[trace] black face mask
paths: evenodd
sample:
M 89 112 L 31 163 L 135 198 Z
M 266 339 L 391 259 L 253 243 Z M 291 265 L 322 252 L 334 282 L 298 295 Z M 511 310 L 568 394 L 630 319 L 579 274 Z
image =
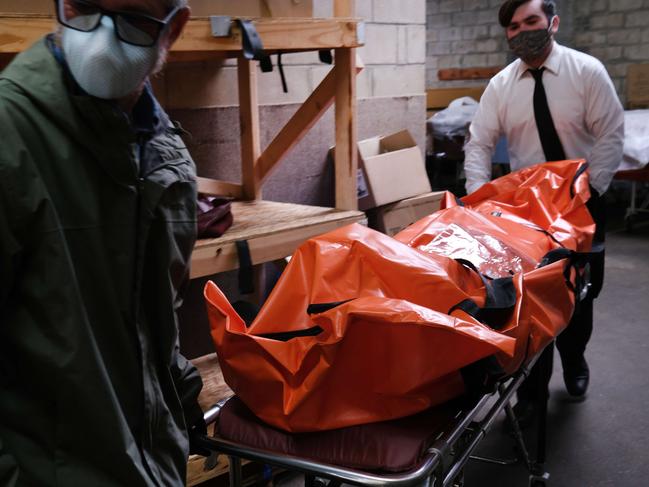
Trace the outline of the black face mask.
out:
M 552 35 L 550 32 L 552 21 L 547 29 L 540 29 L 529 31 L 522 31 L 508 41 L 510 49 L 525 63 L 530 64 L 539 59 L 552 40 Z

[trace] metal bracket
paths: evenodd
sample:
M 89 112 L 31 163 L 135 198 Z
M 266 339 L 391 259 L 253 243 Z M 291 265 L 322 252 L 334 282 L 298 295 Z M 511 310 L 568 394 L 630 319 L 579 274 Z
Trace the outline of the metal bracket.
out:
M 216 16 L 214 15 L 209 17 L 211 29 L 212 37 L 230 37 L 231 33 L 232 17 L 228 16 Z

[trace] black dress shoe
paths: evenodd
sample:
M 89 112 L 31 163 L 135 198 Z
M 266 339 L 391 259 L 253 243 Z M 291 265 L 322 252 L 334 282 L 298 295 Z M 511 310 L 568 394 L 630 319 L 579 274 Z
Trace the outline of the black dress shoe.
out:
M 589 383 L 589 367 L 583 356 L 574 364 L 564 364 L 563 376 L 567 391 L 571 396 L 578 397 L 583 397 L 586 393 Z

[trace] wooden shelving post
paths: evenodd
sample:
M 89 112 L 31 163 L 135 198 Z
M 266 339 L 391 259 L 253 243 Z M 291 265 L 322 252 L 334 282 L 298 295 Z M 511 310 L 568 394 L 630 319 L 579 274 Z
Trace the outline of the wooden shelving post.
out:
M 257 62 L 238 57 L 238 81 L 241 139 L 241 151 L 243 195 L 245 199 L 250 200 L 261 199 L 261 187 L 255 168 L 261 152 L 257 82 Z
M 356 175 L 358 166 L 357 155 L 356 100 L 356 53 L 354 48 L 340 48 L 335 50 L 335 72 L 336 84 L 335 107 L 335 132 L 336 136 L 335 157 L 335 187 L 336 209 L 354 210 L 358 209 L 357 200 L 357 179 Z M 334 17 L 354 17 L 355 9 L 355 0 L 334 0 Z

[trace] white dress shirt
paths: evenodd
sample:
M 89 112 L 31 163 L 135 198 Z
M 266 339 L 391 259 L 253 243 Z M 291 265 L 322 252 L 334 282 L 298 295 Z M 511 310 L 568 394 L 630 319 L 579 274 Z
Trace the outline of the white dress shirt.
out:
M 554 41 L 552 50 L 544 64 L 543 82 L 552 118 L 568 159 L 586 159 L 589 163 L 591 185 L 601 194 L 606 191 L 623 157 L 624 129 L 624 112 L 608 73 L 600 61 L 586 54 L 560 45 Z M 506 135 L 511 168 L 515 170 L 546 161 L 534 116 L 533 97 L 535 82 L 525 63 L 518 59 L 492 78 L 481 99 L 478 111 L 470 127 L 470 138 L 465 148 L 465 167 L 467 192 L 471 193 L 490 180 L 492 156 L 499 136 Z

